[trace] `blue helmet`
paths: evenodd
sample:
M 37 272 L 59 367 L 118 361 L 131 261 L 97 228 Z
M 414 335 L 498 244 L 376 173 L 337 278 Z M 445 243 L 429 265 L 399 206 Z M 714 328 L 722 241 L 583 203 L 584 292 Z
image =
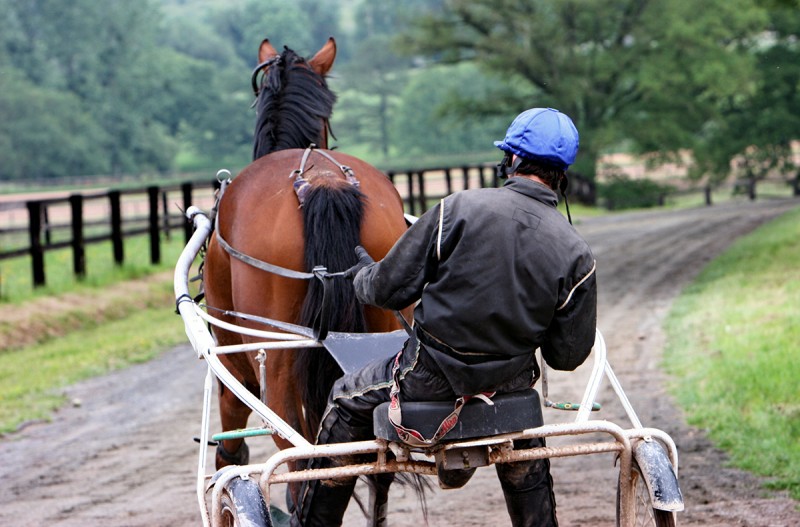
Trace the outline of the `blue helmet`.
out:
M 577 154 L 579 145 L 579 138 L 578 131 L 569 117 L 555 109 L 549 108 L 532 108 L 518 115 L 508 129 L 505 138 L 501 141 L 495 141 L 494 145 L 506 152 L 528 159 L 537 159 L 564 169 L 573 163 Z

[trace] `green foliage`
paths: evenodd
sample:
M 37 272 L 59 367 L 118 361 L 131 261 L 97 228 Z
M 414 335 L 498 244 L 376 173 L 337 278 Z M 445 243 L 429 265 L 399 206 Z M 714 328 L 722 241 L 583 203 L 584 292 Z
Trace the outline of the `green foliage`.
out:
M 449 111 L 462 101 L 479 101 L 491 97 L 491 92 L 496 80 L 482 73 L 474 64 L 462 64 L 453 66 L 440 66 L 417 71 L 401 93 L 395 127 L 397 135 L 394 142 L 399 152 L 408 155 L 421 155 L 433 153 L 455 153 L 481 151 L 493 150 L 493 141 L 502 139 L 508 126 L 516 114 L 496 115 L 488 117 L 462 112 Z
M 330 84 L 340 97 L 332 122 L 342 148 L 388 163 L 400 156 L 449 154 L 481 149 L 520 111 L 531 106 L 555 106 L 573 117 L 581 133 L 581 150 L 574 170 L 591 178 L 597 156 L 624 143 L 637 151 L 675 152 L 679 147 L 696 150 L 698 174 L 723 173 L 734 155 L 745 153 L 746 169 L 759 178 L 770 169 L 791 173 L 789 142 L 798 135 L 797 0 L 665 0 L 655 3 L 632 0 L 408 0 L 400 3 L 359 0 L 161 0 L 124 1 L 0 0 L 0 108 L 4 119 L 0 126 L 0 180 L 169 171 L 179 163 L 194 166 L 242 166 L 250 160 L 254 117 L 249 79 L 261 39 L 268 38 L 278 50 L 285 44 L 306 57 L 316 52 L 329 36 L 335 36 L 339 49 Z M 468 62 L 473 65 L 447 68 L 447 62 Z
M 730 170 L 731 159 L 736 159 L 739 176 L 760 179 L 772 173 L 791 179 L 797 172 L 791 142 L 800 138 L 800 48 L 797 41 L 800 36 L 800 10 L 791 2 L 778 2 L 770 10 L 769 30 L 757 36 L 751 48 L 752 56 L 757 65 L 757 73 L 751 80 L 750 97 L 733 94 L 723 101 L 720 108 L 721 117 L 709 126 L 695 150 L 698 162 L 692 176 L 710 175 L 714 179 L 721 179 L 727 176 Z
M 766 477 L 770 487 L 789 490 L 795 499 L 800 499 L 800 401 L 796 382 L 800 375 L 800 363 L 796 358 L 797 343 L 800 339 L 800 307 L 797 302 L 800 286 L 795 270 L 800 253 L 800 210 L 795 210 L 737 242 L 722 256 L 710 264 L 674 304 L 667 323 L 668 341 L 665 364 L 674 379 L 673 392 L 687 412 L 690 424 L 708 430 L 712 439 L 729 453 L 733 464 Z
M 45 177 L 92 174 L 100 171 L 115 173 L 169 168 L 175 152 L 175 142 L 153 104 L 164 80 L 155 75 L 152 66 L 159 63 L 159 54 L 155 46 L 156 13 L 149 2 L 125 2 L 120 0 L 104 3 L 82 0 L 67 3 L 56 0 L 40 0 L 32 2 L 11 2 L 5 14 L 10 30 L 0 36 L 0 46 L 4 49 L 9 76 L 21 79 L 12 92 L 3 94 L 4 105 L 12 106 L 31 98 L 39 99 L 25 109 L 5 114 L 1 156 L 13 160 L 0 168 L 1 177 Z M 25 82 L 34 85 L 36 90 L 24 90 Z M 17 131 L 26 131 L 25 137 L 17 139 Z
M 0 170 L 0 178 L 5 179 L 22 179 L 33 176 L 44 178 L 59 177 L 74 174 L 98 174 L 110 172 L 110 165 L 104 151 L 107 139 L 105 132 L 93 117 L 88 107 L 75 95 L 37 86 L 12 71 L 7 75 L 0 75 L 0 134 L 0 156 L 3 160 Z
M 598 195 L 608 210 L 618 210 L 634 208 L 648 208 L 657 206 L 662 204 L 663 197 L 671 190 L 669 186 L 657 183 L 651 180 L 644 179 L 638 180 L 632 180 L 622 175 L 610 176 L 607 182 L 598 185 Z
M 447 61 L 473 60 L 509 78 L 526 83 L 529 93 L 517 101 L 517 111 L 533 106 L 553 106 L 572 116 L 581 135 L 581 150 L 574 170 L 593 178 L 595 162 L 600 152 L 624 140 L 644 150 L 673 150 L 691 145 L 692 139 L 712 115 L 719 98 L 741 92 L 753 72 L 749 56 L 739 52 L 739 42 L 763 28 L 764 14 L 748 0 L 714 0 L 700 4 L 690 0 L 667 0 L 650 4 L 635 0 L 448 0 L 443 13 L 433 13 L 420 24 L 418 32 L 406 39 L 411 50 Z

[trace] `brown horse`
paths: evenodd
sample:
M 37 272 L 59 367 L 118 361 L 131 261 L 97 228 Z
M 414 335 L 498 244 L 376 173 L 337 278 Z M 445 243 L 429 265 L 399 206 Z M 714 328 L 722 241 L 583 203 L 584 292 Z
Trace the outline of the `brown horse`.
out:
M 219 201 L 215 232 L 211 238 L 205 260 L 204 285 L 208 306 L 310 326 L 322 300 L 319 281 L 284 277 L 255 267 L 230 254 L 218 237 L 238 252 L 287 269 L 308 272 L 315 266 L 325 266 L 329 272 L 343 271 L 356 263 L 354 247 L 362 244 L 375 260 L 383 257 L 406 228 L 401 197 L 385 175 L 370 165 L 346 154 L 316 149 L 308 154 L 303 173 L 298 174 L 306 148 L 312 143 L 327 147 L 328 122 L 335 97 L 324 81 L 337 53 L 333 38 L 311 59 L 306 61 L 287 48 L 280 54 L 265 40 L 259 49 L 259 64 L 253 75 L 258 111 L 254 147 L 254 161 L 234 178 Z M 266 362 L 267 372 L 266 395 L 269 407 L 312 442 L 332 384 L 342 373 L 331 357 L 320 348 L 301 352 L 294 350 L 268 351 Z M 399 328 L 394 314 L 358 304 L 350 280 L 338 277 L 335 281 L 329 328 L 334 331 L 359 332 L 384 332 Z M 258 397 L 259 391 L 259 368 L 253 352 L 220 356 L 222 361 L 234 375 Z M 250 410 L 220 384 L 219 404 L 223 431 L 245 427 Z M 217 449 L 216 466 L 248 463 L 247 447 L 242 439 L 224 440 Z M 220 345 L 240 344 L 249 338 L 215 328 L 215 337 Z M 341 166 L 350 167 L 356 181 L 343 175 Z M 228 322 L 254 327 L 250 321 L 227 318 Z M 275 440 L 280 449 L 291 445 L 276 435 Z

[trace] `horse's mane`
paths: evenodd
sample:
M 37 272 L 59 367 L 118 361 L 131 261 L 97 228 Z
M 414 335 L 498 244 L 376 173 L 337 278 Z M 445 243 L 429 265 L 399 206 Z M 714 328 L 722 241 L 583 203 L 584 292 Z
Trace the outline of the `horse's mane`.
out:
M 253 158 L 257 159 L 274 151 L 292 148 L 307 148 L 310 144 L 318 142 L 331 115 L 336 96 L 328 87 L 325 78 L 305 65 L 305 60 L 286 46 L 278 59 L 267 70 L 261 81 L 261 88 L 256 102 L 257 116 L 254 138 Z

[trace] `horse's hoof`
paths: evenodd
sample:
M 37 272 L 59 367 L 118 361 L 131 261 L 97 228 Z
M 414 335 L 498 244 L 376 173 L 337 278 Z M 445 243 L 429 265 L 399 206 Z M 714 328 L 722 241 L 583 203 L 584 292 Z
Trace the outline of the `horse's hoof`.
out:
M 229 465 L 247 465 L 249 462 L 249 448 L 244 440 L 235 453 L 231 454 L 224 448 L 222 440 L 220 441 L 216 450 L 216 468 L 219 469 Z

